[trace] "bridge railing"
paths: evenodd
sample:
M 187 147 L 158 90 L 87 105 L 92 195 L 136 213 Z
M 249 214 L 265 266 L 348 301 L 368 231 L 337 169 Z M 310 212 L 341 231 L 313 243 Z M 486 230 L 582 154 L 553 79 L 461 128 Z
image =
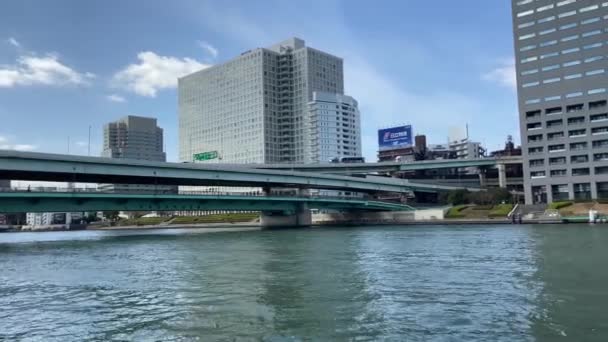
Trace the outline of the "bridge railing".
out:
M 286 191 L 267 194 L 261 191 L 219 191 L 211 190 L 189 191 L 180 191 L 164 189 L 131 189 L 127 190 L 123 189 L 85 188 L 77 187 L 72 188 L 54 187 L 20 187 L 0 188 L 0 193 L 85 193 L 106 194 L 129 195 L 191 195 L 210 196 L 215 197 L 219 196 L 224 197 L 250 197 L 254 198 L 265 197 L 275 197 L 279 198 L 292 197 L 306 199 L 350 200 L 360 200 L 390 203 L 394 204 L 400 202 L 394 200 L 378 197 L 363 193 L 356 196 L 333 196 L 315 193 L 303 194 L 298 194 Z

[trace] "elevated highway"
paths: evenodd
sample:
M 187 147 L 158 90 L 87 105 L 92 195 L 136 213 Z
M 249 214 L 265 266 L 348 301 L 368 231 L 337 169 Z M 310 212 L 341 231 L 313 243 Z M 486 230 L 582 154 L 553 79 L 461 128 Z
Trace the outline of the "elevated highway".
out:
M 449 168 L 484 167 L 495 167 L 499 165 L 506 165 L 523 164 L 523 159 L 519 156 L 510 156 L 512 157 L 490 158 L 466 159 L 449 159 L 406 162 L 357 163 L 332 163 L 310 164 L 259 164 L 247 165 L 247 167 L 252 167 L 260 169 L 279 170 L 290 170 L 306 172 L 331 173 L 334 174 L 350 174 L 380 172 L 413 171 Z M 238 167 L 236 164 L 232 166 Z
M 316 172 L 309 172 L 286 169 L 267 169 L 253 165 L 237 165 L 177 163 L 154 162 L 137 160 L 118 159 L 0 150 L 0 179 L 42 181 L 96 183 L 137 184 L 212 186 L 265 187 L 316 189 L 331 189 L 358 192 L 390 192 L 403 193 L 411 191 L 430 192 L 446 191 L 463 187 L 416 183 L 388 177 L 368 176 L 357 177 Z M 470 191 L 479 191 L 473 187 Z

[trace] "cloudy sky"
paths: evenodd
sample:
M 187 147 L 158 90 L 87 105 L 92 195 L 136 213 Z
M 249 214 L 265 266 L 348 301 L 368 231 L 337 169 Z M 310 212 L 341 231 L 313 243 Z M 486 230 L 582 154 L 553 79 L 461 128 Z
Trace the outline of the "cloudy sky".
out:
M 44 1 L 0 1 L 0 148 L 65 153 L 87 154 L 88 126 L 92 127 L 91 155 L 100 154 L 102 124 L 128 114 L 157 117 L 165 132 L 166 150 L 170 161 L 176 161 L 178 140 L 176 78 L 227 60 L 248 49 L 268 46 L 292 36 L 303 38 L 308 45 L 345 58 L 345 92 L 359 100 L 362 115 L 364 155 L 371 160 L 375 159 L 377 129 L 395 124 L 412 123 L 416 134 L 426 134 L 431 143 L 445 143 L 450 127 L 468 124 L 471 137 L 494 149 L 501 147 L 507 135 L 512 133 L 519 142 L 510 11 L 510 2 L 502 0 L 433 1 L 417 0 L 228 1 L 177 0 L 173 1 L 90 1 L 68 0 Z

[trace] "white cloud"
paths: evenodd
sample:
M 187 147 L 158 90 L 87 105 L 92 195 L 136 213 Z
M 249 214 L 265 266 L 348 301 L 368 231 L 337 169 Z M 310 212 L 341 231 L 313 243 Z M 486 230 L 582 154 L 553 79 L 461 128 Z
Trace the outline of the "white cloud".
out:
M 122 103 L 126 102 L 126 99 L 123 97 L 119 95 L 115 94 L 111 94 L 111 95 L 106 96 L 106 99 L 112 102 Z
M 43 57 L 31 56 L 20 56 L 17 60 L 15 65 L 0 66 L 0 88 L 4 87 L 9 88 L 18 86 L 41 85 L 55 86 L 74 85 L 88 85 L 90 79 L 96 76 L 91 73 L 81 73 L 61 63 L 56 55 L 49 54 Z
M 10 37 L 7 41 L 7 42 L 15 47 L 19 48 L 21 45 L 14 37 Z
M 145 51 L 138 54 L 139 63 L 129 65 L 114 75 L 113 79 L 113 83 L 118 86 L 142 96 L 155 97 L 159 90 L 174 88 L 177 86 L 177 79 L 185 75 L 210 67 L 211 65 L 202 63 L 190 58 L 179 58 L 168 56 L 162 56 L 150 51 Z
M 209 43 L 204 41 L 198 41 L 199 46 L 213 58 L 216 59 L 219 53 L 219 50 Z
M 4 136 L 0 136 L 0 150 L 11 150 L 26 151 L 30 151 L 34 150 L 38 148 L 36 145 L 26 144 L 17 144 L 11 143 L 11 142 L 8 138 Z
M 517 84 L 516 77 L 515 62 L 513 58 L 509 59 L 505 59 L 500 62 L 500 66 L 489 72 L 482 75 L 482 79 L 486 81 L 495 82 L 503 86 L 508 87 L 512 89 L 516 89 Z

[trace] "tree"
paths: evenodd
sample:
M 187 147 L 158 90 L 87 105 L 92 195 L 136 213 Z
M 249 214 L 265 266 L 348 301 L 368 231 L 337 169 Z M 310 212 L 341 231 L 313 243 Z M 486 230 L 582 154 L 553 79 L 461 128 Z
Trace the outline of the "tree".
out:
M 456 190 L 452 190 L 448 192 L 447 201 L 449 203 L 453 205 L 467 204 L 469 201 L 469 191 L 465 189 L 460 189 Z
M 117 211 L 104 211 L 103 214 L 103 216 L 107 219 L 111 221 L 115 221 L 118 220 L 119 216 L 119 212 Z

